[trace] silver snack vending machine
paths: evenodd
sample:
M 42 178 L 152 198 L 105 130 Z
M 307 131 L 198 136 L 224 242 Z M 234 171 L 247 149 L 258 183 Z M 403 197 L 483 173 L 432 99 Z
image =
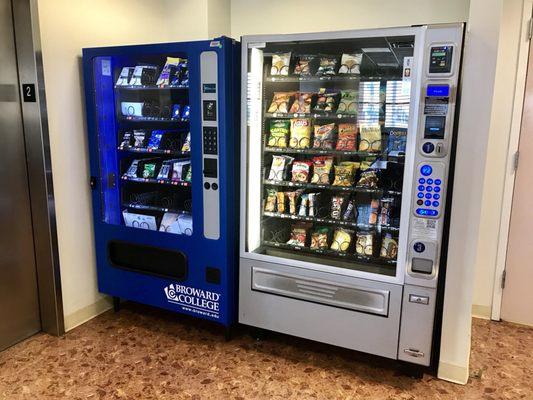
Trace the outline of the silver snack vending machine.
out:
M 425 366 L 432 366 L 440 324 L 445 266 L 447 213 L 450 207 L 455 112 L 464 24 L 443 25 L 303 34 L 248 36 L 242 37 L 242 163 L 239 317 L 241 323 Z

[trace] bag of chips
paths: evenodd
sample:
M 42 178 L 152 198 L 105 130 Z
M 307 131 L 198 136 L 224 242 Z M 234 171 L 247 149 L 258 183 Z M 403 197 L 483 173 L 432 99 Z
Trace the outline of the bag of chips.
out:
M 316 125 L 314 127 L 314 135 L 313 148 L 328 149 L 333 149 L 333 139 L 336 129 L 335 123 L 329 123 L 331 124 L 320 125 L 322 126 Z
M 317 156 L 312 158 L 313 164 L 313 175 L 310 183 L 321 184 L 330 184 L 330 173 L 333 162 L 333 157 L 329 156 Z
M 276 193 L 277 203 L 277 212 L 280 213 L 285 213 L 285 192 L 282 192 L 280 191 Z
M 318 76 L 332 76 L 336 74 L 337 64 L 338 61 L 336 56 L 334 56 L 322 55 L 321 57 L 320 55 L 319 67 L 316 74 Z
M 363 256 L 372 256 L 373 252 L 373 242 L 374 234 L 369 232 L 358 232 L 356 235 L 356 242 L 355 246 L 356 254 Z
M 278 193 L 276 189 L 267 189 L 267 197 L 265 201 L 265 204 L 264 211 L 269 212 L 275 212 L 276 208 L 277 198 L 277 193 Z
M 312 165 L 312 161 L 294 161 L 292 167 L 292 181 L 295 182 L 307 183 L 309 181 L 310 171 Z
M 137 148 L 141 148 L 144 147 L 144 143 L 146 138 L 146 131 L 142 130 L 134 130 L 134 142 L 133 146 Z
M 147 149 L 155 150 L 158 149 L 161 143 L 162 137 L 163 139 L 164 132 L 160 130 L 153 130 L 148 143 Z
M 286 53 L 282 53 L 274 54 L 272 57 L 271 76 L 286 76 L 288 75 L 291 56 L 291 51 Z
M 348 54 L 344 53 L 341 58 L 341 64 L 339 70 L 339 74 L 360 74 L 360 65 L 362 60 L 363 54 L 361 53 L 352 54 Z
M 391 260 L 392 259 L 396 259 L 398 254 L 398 243 L 396 239 L 393 239 L 390 233 L 387 233 L 383 239 L 382 240 L 380 252 L 380 256 L 383 258 Z
M 356 151 L 357 135 L 357 125 L 354 123 L 343 123 L 338 125 L 338 138 L 336 146 L 336 150 L 351 151 Z
M 340 164 L 334 167 L 335 178 L 334 179 L 333 186 L 343 186 L 348 187 L 353 185 L 355 176 L 355 173 L 359 163 L 353 162 L 341 162 Z
M 328 248 L 328 244 L 329 228 L 327 227 L 317 227 L 313 232 L 311 235 L 311 243 L 310 248 L 313 249 L 326 249 Z
M 393 130 L 389 132 L 387 148 L 387 153 L 392 156 L 404 155 L 406 151 L 407 133 L 406 131 L 399 131 Z
M 185 140 L 183 143 L 181 150 L 183 152 L 190 152 L 191 146 L 190 147 L 191 135 L 189 131 L 186 136 Z
M 370 205 L 370 213 L 369 217 L 368 222 L 369 225 L 373 225 L 377 224 L 378 221 L 379 205 L 380 204 L 378 199 L 372 199 Z
M 132 138 L 132 133 L 128 131 L 123 134 L 122 140 L 119 146 L 122 150 L 124 148 L 128 148 L 131 146 Z
M 342 220 L 347 222 L 354 221 L 354 220 L 356 213 L 355 203 L 354 199 L 349 199 L 348 203 L 345 210 L 342 215 Z
M 268 179 L 275 181 L 281 181 L 285 180 L 286 172 L 290 166 L 294 159 L 295 158 L 285 155 L 274 155 L 272 158 L 271 170 L 270 168 Z
M 346 114 L 357 114 L 357 91 L 353 90 L 341 90 L 341 99 L 339 105 L 337 109 L 337 113 Z
M 289 204 L 289 214 L 293 215 L 297 214 L 297 203 L 300 196 L 303 192 L 303 190 L 295 190 L 297 191 L 287 192 L 286 194 Z
M 313 217 L 317 216 L 318 210 L 320 193 L 309 193 L 308 196 L 309 201 L 308 208 L 308 216 Z
M 377 172 L 377 171 L 369 169 L 363 171 L 357 184 L 358 187 L 362 187 L 370 189 L 373 189 L 378 188 L 379 178 Z
M 347 199 L 347 195 L 335 195 L 331 197 L 331 219 L 338 220 L 342 219 L 341 218 L 344 205 Z
M 309 224 L 296 224 L 292 226 L 291 231 L 290 238 L 287 244 L 295 246 L 305 247 L 307 239 L 307 233 L 309 228 Z
M 295 94 L 292 92 L 274 92 L 272 101 L 267 112 L 270 113 L 288 113 L 289 108 L 289 104 Z
M 387 226 L 391 224 L 392 210 L 394 202 L 394 198 L 383 198 L 385 199 L 381 199 L 381 209 L 380 213 L 379 220 L 380 225 L 383 225 Z
M 360 136 L 359 151 L 366 152 L 380 152 L 382 147 L 381 144 L 381 129 L 379 125 L 360 125 Z
M 300 55 L 297 61 L 295 66 L 294 73 L 295 75 L 306 76 L 307 76 L 311 74 L 311 64 L 314 60 L 317 57 L 313 55 Z
M 314 112 L 319 113 L 332 113 L 336 110 L 337 101 L 339 93 L 335 92 L 327 92 L 325 88 L 321 88 L 318 94 L 317 101 L 313 110 Z
M 296 95 L 296 99 L 293 103 L 290 109 L 289 113 L 302 113 L 306 114 L 311 112 L 311 105 L 314 93 L 306 93 L 300 92 Z
M 333 241 L 330 248 L 335 251 L 346 252 L 350 246 L 352 238 L 353 232 L 354 231 L 342 228 L 337 228 L 334 233 Z
M 291 119 L 290 122 L 291 124 L 290 133 L 289 148 L 298 148 L 302 149 L 310 147 L 311 133 L 311 120 L 306 118 L 299 118 L 297 119 Z
M 143 178 L 154 178 L 155 176 L 156 164 L 154 163 L 145 163 L 144 166 L 142 176 L 143 174 Z
M 280 119 L 270 120 L 270 133 L 267 145 L 271 147 L 278 147 L 283 148 L 287 147 L 287 142 L 290 129 L 290 122 L 287 120 Z
M 300 216 L 307 216 L 308 209 L 309 203 L 309 195 L 307 194 L 302 194 L 300 197 L 300 204 L 298 214 Z

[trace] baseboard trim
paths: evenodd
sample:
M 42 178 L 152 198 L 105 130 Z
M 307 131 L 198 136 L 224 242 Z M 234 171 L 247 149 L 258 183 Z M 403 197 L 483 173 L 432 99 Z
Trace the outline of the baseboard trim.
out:
M 469 375 L 469 371 L 468 366 L 461 366 L 449 363 L 442 362 L 439 362 L 438 374 L 438 378 L 454 383 L 465 385 L 468 381 Z
M 492 309 L 490 306 L 473 304 L 472 307 L 472 316 L 478 318 L 490 320 L 491 318 L 492 313 Z
M 64 317 L 65 332 L 69 331 L 86 322 L 108 310 L 113 307 L 112 299 L 106 296 L 102 298 L 96 302 L 77 311 Z

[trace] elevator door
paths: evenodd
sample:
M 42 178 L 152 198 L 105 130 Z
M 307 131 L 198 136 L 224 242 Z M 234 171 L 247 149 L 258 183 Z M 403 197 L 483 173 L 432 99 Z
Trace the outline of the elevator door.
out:
M 26 338 L 39 331 L 41 327 L 37 287 L 33 237 L 23 128 L 20 101 L 11 0 L 0 0 L 0 148 L 2 152 L 0 159 L 0 334 L 0 350 Z

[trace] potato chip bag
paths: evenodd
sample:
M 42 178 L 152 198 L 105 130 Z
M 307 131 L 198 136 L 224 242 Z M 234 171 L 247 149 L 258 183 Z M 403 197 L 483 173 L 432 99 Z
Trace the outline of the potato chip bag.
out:
M 270 133 L 267 145 L 271 147 L 278 147 L 283 148 L 287 147 L 288 138 L 290 129 L 290 122 L 287 120 L 279 119 L 275 119 L 270 121 Z
M 274 54 L 272 57 L 271 76 L 286 76 L 288 75 L 291 56 L 291 51 L 286 53 L 282 53 Z
M 359 151 L 374 152 L 380 152 L 382 148 L 381 126 L 377 125 L 360 125 L 360 136 Z
M 310 147 L 311 133 L 311 120 L 307 118 L 298 118 L 296 119 L 291 119 L 290 122 L 291 124 L 290 133 L 289 148 L 298 148 L 302 149 Z
M 312 99 L 314 95 L 313 93 L 305 93 L 301 92 L 297 94 L 296 99 L 293 103 L 290 109 L 289 113 L 311 113 L 311 107 Z
M 289 108 L 289 104 L 295 94 L 292 92 L 274 92 L 272 101 L 267 112 L 270 113 L 288 113 Z
M 330 249 L 333 250 L 343 252 L 347 251 L 350 245 L 352 239 L 353 231 L 341 228 L 335 229 L 333 240 Z
M 348 54 L 344 53 L 341 58 L 341 64 L 339 70 L 339 74 L 360 74 L 360 65 L 362 60 L 363 54 L 361 53 L 352 54 Z
M 328 149 L 333 149 L 333 139 L 336 129 L 335 123 L 329 123 L 331 124 L 319 125 L 314 125 L 314 133 L 313 148 Z
M 343 114 L 357 114 L 357 91 L 353 90 L 341 90 L 341 99 L 338 107 L 336 112 Z
M 330 184 L 330 177 L 329 177 L 331 169 L 333 162 L 333 157 L 329 156 L 317 156 L 312 159 L 313 163 L 313 175 L 310 183 L 321 184 Z
M 352 151 L 356 151 L 357 135 L 357 125 L 354 123 L 343 123 L 338 125 L 338 138 L 336 146 L 336 150 Z

